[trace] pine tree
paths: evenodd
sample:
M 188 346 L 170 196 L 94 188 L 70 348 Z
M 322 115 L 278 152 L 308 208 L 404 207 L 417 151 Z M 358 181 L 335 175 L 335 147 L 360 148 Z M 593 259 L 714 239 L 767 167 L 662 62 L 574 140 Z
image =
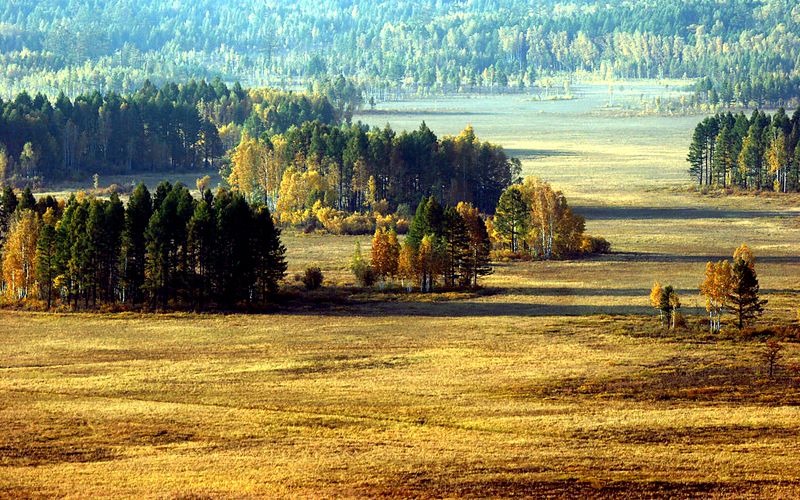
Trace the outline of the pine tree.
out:
M 446 286 L 453 287 L 462 280 L 461 272 L 465 269 L 467 260 L 469 259 L 470 240 L 466 223 L 460 213 L 454 208 L 448 206 L 445 210 L 444 216 L 445 226 L 445 232 L 443 240 L 444 246 L 444 262 L 445 282 Z
M 733 285 L 726 299 L 726 307 L 736 316 L 738 329 L 742 329 L 747 324 L 753 321 L 763 313 L 763 307 L 768 301 L 759 299 L 759 285 L 755 269 L 748 264 L 745 260 L 740 258 L 736 260 L 733 266 L 732 279 Z
M 19 201 L 14 191 L 10 186 L 6 185 L 3 189 L 2 195 L 0 195 L 0 245 L 1 245 L 6 236 L 11 217 L 15 211 L 19 203 Z
M 32 193 L 30 187 L 26 187 L 23 192 L 20 198 L 19 204 L 17 208 L 19 210 L 34 210 L 36 206 L 36 202 L 35 198 Z
M 211 204 L 204 199 L 198 202 L 194 212 L 187 226 L 187 236 L 188 254 L 190 270 L 190 281 L 193 292 L 194 303 L 198 309 L 203 309 L 210 295 L 211 279 L 213 275 L 214 255 L 216 244 L 216 222 Z
M 46 301 L 47 307 L 50 310 L 54 297 L 54 284 L 57 274 L 57 235 L 55 227 L 55 214 L 53 209 L 49 208 L 43 218 L 37 242 L 36 257 L 36 278 L 38 285 L 39 295 L 41 299 Z
M 695 128 L 689 150 L 687 161 L 690 165 L 689 172 L 691 176 L 697 179 L 698 185 L 702 186 L 704 182 L 704 162 L 707 140 L 706 134 L 703 124 L 699 123 Z
M 254 269 L 257 288 L 263 300 L 269 295 L 275 294 L 278 290 L 280 281 L 285 277 L 287 266 L 285 255 L 286 250 L 280 240 L 280 230 L 275 227 L 270 210 L 265 206 L 257 208 L 254 217 Z
M 529 207 L 525 200 L 521 191 L 517 186 L 512 186 L 503 192 L 498 202 L 494 220 L 494 224 L 497 230 L 510 242 L 512 252 L 519 252 L 519 240 L 528 230 L 530 223 L 530 218 Z
M 125 214 L 125 218 L 122 251 L 122 272 L 124 283 L 123 288 L 122 301 L 137 304 L 143 299 L 142 290 L 145 280 L 146 244 L 145 233 L 152 215 L 152 200 L 148 190 L 144 184 L 139 184 L 130 197 Z

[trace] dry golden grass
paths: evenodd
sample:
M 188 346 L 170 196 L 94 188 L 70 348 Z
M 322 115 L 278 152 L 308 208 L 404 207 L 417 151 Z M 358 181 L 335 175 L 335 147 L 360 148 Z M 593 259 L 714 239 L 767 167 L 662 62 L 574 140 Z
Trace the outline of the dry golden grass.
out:
M 477 114 L 397 117 L 417 123 L 424 117 L 437 132 L 451 122 L 473 121 L 482 137 L 526 151 L 525 169 L 555 183 L 589 219 L 588 230 L 611 240 L 616 253 L 584 261 L 500 264 L 483 293 L 433 297 L 356 294 L 337 301 L 311 300 L 303 307 L 285 306 L 268 315 L 113 315 L 0 312 L 0 496 L 248 497 L 393 496 L 751 497 L 794 498 L 800 496 L 800 386 L 787 367 L 800 361 L 800 343 L 787 341 L 777 379 L 766 379 L 761 339 L 701 333 L 702 302 L 696 292 L 707 260 L 726 257 L 744 240 L 756 251 L 763 292 L 770 301 L 763 324 L 795 325 L 800 298 L 800 233 L 795 199 L 750 197 L 702 197 L 682 190 L 684 144 L 696 119 L 642 118 L 632 124 L 602 117 L 591 131 L 574 128 L 589 116 L 567 110 L 576 103 L 529 104 L 564 109 L 562 121 L 516 112 L 514 100 L 499 105 L 501 120 L 476 104 Z M 313 263 L 322 266 L 328 284 L 352 284 L 346 265 L 356 240 L 368 254 L 369 238 L 286 234 L 291 276 Z M 691 329 L 673 333 L 661 332 L 647 299 L 654 278 L 678 287 Z

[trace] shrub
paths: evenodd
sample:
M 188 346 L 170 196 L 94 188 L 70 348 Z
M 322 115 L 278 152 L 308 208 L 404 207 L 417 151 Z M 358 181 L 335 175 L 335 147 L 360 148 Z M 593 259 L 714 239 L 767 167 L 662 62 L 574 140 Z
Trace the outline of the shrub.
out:
M 344 219 L 342 224 L 341 233 L 339 234 L 356 235 L 364 235 L 374 233 L 374 224 L 369 216 L 361 214 L 352 214 Z
M 586 235 L 582 239 L 580 249 L 583 254 L 602 254 L 609 253 L 612 245 L 605 239 L 601 237 L 595 237 Z
M 304 274 L 302 280 L 307 290 L 314 290 L 319 289 L 322 285 L 324 277 L 322 272 L 320 268 L 315 266 L 307 267 Z
M 357 285 L 361 287 L 370 287 L 374 285 L 377 277 L 375 272 L 372 266 L 368 264 L 364 263 L 363 265 L 353 267 L 352 271 L 356 279 Z

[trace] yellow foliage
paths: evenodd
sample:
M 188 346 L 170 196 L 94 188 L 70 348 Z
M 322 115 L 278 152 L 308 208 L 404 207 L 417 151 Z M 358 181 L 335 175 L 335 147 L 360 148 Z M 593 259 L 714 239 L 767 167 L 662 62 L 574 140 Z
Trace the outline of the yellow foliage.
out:
M 25 210 L 15 218 L 11 224 L 3 249 L 2 269 L 3 279 L 6 284 L 5 295 L 12 300 L 20 300 L 32 295 L 35 290 L 35 256 L 40 224 L 38 215 L 31 210 Z

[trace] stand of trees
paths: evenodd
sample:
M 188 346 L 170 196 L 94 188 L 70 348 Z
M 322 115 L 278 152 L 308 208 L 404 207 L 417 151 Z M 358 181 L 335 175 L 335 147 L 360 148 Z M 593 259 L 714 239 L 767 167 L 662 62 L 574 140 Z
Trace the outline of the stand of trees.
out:
M 584 235 L 585 221 L 583 217 L 572 212 L 563 193 L 553 190 L 549 184 L 534 177 L 527 177 L 522 184 L 515 184 L 507 188 L 499 198 L 495 214 L 490 226 L 490 233 L 496 246 L 506 249 L 514 255 L 527 255 L 537 259 L 563 258 L 586 253 L 607 253 L 610 249 L 610 245 L 605 239 Z
M 466 202 L 461 202 L 456 206 L 443 206 L 432 196 L 422 200 L 418 205 L 408 233 L 401 246 L 394 231 L 377 230 L 373 238 L 371 250 L 371 262 L 365 262 L 358 245 L 350 266 L 360 286 L 370 286 L 377 280 L 383 286 L 392 284 L 397 280 L 409 291 L 416 288 L 423 292 L 430 292 L 439 287 L 450 289 L 478 287 L 480 278 L 492 273 L 489 256 L 491 245 L 485 223 L 477 208 Z
M 712 333 L 720 332 L 721 327 L 721 318 L 724 311 L 728 311 L 735 316 L 736 326 L 741 329 L 760 316 L 767 301 L 759 298 L 759 285 L 755 267 L 755 259 L 754 255 L 747 245 L 742 244 L 733 254 L 733 262 L 722 260 L 716 263 L 708 262 L 706 268 L 705 278 L 700 287 L 700 292 L 706 299 L 706 308 L 709 314 L 709 328 Z
M 800 150 L 797 146 L 800 141 L 800 108 L 789 118 L 783 108 L 779 108 L 772 116 L 757 109 L 749 118 L 742 113 L 735 115 L 729 112 L 706 118 L 695 127 L 687 159 L 690 165 L 689 173 L 699 186 L 727 187 L 759 191 L 794 192 L 800 191 Z
M 199 310 L 216 307 L 227 308 L 264 305 L 277 290 L 286 270 L 285 249 L 267 207 L 249 204 L 241 194 L 220 190 L 214 196 L 208 189 L 196 201 L 183 185 L 160 184 L 153 195 L 141 184 L 135 189 L 126 207 L 115 194 L 108 200 L 73 196 L 63 205 L 49 198 L 33 202 L 24 195 L 21 200 L 7 187 L 0 201 L 0 222 L 6 228 L 2 240 L 2 296 L 11 302 L 40 300 L 49 308 L 56 303 L 75 308 L 114 304 L 161 309 L 190 307 Z
M 155 171 L 189 171 L 216 168 L 227 151 L 238 143 L 242 130 L 253 136 L 282 134 L 290 128 L 312 120 L 328 125 L 337 124 L 348 111 L 345 107 L 340 112 L 322 95 L 284 92 L 266 89 L 244 89 L 237 83 L 230 88 L 217 78 L 211 82 L 193 80 L 181 85 L 170 83 L 159 88 L 148 82 L 130 95 L 87 93 L 71 99 L 61 92 L 53 103 L 43 94 L 30 95 L 23 91 L 10 101 L 0 100 L 0 182 L 26 184 L 85 178 L 92 174 L 131 173 Z
M 487 91 L 530 88 L 554 72 L 590 72 L 605 78 L 710 77 L 709 99 L 768 100 L 775 104 L 797 96 L 799 27 L 796 4 L 793 0 L 750 1 L 684 0 L 633 2 L 523 0 L 455 2 L 297 0 L 290 3 L 245 1 L 228 3 L 211 0 L 177 3 L 148 0 L 113 0 L 83 4 L 62 0 L 41 0 L 37 2 L 5 1 L 0 7 L 0 67 L 0 93 L 32 88 L 54 95 L 62 88 L 71 96 L 94 89 L 128 94 L 149 78 L 160 82 L 195 77 L 245 81 L 249 86 L 291 85 L 343 74 L 364 83 L 377 99 L 396 89 L 446 91 Z
M 291 128 L 284 134 L 256 138 L 245 133 L 232 155 L 232 163 L 228 181 L 236 189 L 251 199 L 262 200 L 278 212 L 282 221 L 305 221 L 325 208 L 349 212 L 396 210 L 400 206 L 414 206 L 424 197 L 433 196 L 454 207 L 461 200 L 471 203 L 483 213 L 492 213 L 503 190 L 517 179 L 520 171 L 519 161 L 506 155 L 502 147 L 478 140 L 472 127 L 468 127 L 457 136 L 439 139 L 423 122 L 416 131 L 397 133 L 389 127 L 371 129 L 361 124 L 349 126 L 334 126 L 315 121 Z M 330 211 L 318 220 L 331 216 Z

